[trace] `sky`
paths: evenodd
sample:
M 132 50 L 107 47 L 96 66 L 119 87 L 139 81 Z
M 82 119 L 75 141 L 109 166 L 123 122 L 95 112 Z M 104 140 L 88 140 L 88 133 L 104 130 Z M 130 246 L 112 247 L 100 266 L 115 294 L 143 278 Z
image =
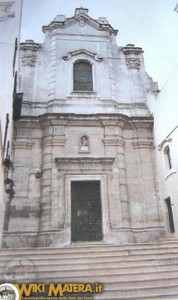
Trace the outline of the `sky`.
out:
M 21 39 L 22 42 L 28 39 L 32 39 L 36 42 L 42 43 L 44 39 L 44 35 L 42 32 L 42 26 L 47 25 L 58 15 L 64 15 L 68 18 L 74 16 L 75 8 L 80 7 L 88 8 L 90 17 L 97 19 L 105 16 L 113 28 L 119 30 L 117 37 L 117 46 L 124 46 L 130 43 L 143 48 L 144 52 L 145 64 L 147 73 L 152 77 L 154 81 L 157 81 L 160 89 L 162 89 L 174 70 L 178 65 L 178 14 L 174 10 L 178 0 L 23 0 Z

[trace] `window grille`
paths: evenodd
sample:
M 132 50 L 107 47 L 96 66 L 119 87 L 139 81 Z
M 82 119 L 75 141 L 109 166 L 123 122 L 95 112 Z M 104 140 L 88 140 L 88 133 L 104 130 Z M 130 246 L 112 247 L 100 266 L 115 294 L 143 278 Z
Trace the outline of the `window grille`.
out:
M 81 60 L 83 61 L 79 61 L 74 64 L 74 91 L 93 91 L 92 73 L 92 66 L 89 62 L 85 61 Z

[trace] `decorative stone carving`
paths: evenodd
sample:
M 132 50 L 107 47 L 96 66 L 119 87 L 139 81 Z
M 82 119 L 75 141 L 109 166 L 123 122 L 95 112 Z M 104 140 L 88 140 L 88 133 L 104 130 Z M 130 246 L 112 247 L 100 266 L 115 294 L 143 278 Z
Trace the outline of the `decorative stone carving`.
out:
M 134 44 L 129 44 L 127 45 L 120 50 L 126 55 L 131 55 L 129 56 L 134 55 L 138 55 L 144 52 L 142 49 L 143 48 L 137 47 L 136 48 Z
M 16 136 L 19 138 L 24 138 L 22 139 L 29 137 L 31 137 L 31 129 L 27 128 L 19 128 L 18 130 L 17 128 Z
M 66 20 L 66 19 L 65 15 L 57 15 L 54 19 L 54 21 L 63 22 L 67 21 Z
M 79 22 L 79 26 L 82 27 L 86 26 L 85 25 L 85 21 L 87 21 L 83 18 L 81 18 Z
M 99 23 L 104 24 L 109 24 L 108 20 L 104 17 L 99 17 L 98 20 Z
M 128 69 L 139 69 L 141 64 L 141 61 L 137 58 L 126 58 L 126 64 Z
M 15 16 L 15 12 L 11 12 L 10 9 L 10 8 L 15 2 L 13 1 L 9 2 L 3 1 L 5 2 L 0 2 L 0 21 L 3 21 L 9 18 L 14 18 Z
M 26 40 L 26 42 L 25 43 L 21 43 L 20 49 L 22 52 L 23 53 L 21 58 L 21 62 L 23 66 L 35 66 L 36 60 L 36 56 L 37 52 L 40 47 L 40 44 L 36 43 L 32 40 Z
M 22 65 L 34 66 L 36 62 L 36 56 L 33 54 L 29 55 L 26 55 L 22 56 L 22 60 L 20 61 L 22 61 Z
M 89 139 L 87 135 L 83 135 L 80 139 L 80 151 L 83 152 L 88 152 L 89 150 Z
M 88 15 L 88 9 L 86 9 L 82 7 L 78 8 L 76 8 L 75 12 L 75 16 L 81 14 L 81 13 L 84 14 Z
M 99 57 L 98 56 L 97 54 L 84 49 L 80 49 L 80 50 L 73 51 L 68 53 L 67 55 L 63 56 L 63 59 L 66 60 L 70 60 L 73 56 L 84 55 L 91 57 L 95 59 L 95 61 L 99 61 L 99 62 L 103 61 L 103 58 Z
M 138 128 L 138 136 L 141 138 L 146 138 L 148 135 L 147 128 Z
M 141 65 L 141 60 L 139 59 L 139 55 L 144 52 L 143 51 L 142 48 L 138 47 L 134 47 L 136 46 L 133 44 L 128 44 L 127 46 L 122 48 L 121 50 L 126 56 L 126 64 L 128 69 L 139 69 Z
M 154 146 L 153 142 L 148 140 L 140 140 L 136 142 L 133 142 L 132 144 L 134 149 L 145 148 L 153 148 Z

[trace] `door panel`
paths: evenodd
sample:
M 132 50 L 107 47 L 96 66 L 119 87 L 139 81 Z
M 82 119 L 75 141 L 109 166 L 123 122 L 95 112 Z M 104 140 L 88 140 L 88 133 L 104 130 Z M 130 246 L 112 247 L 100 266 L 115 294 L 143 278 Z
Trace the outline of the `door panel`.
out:
M 71 225 L 72 241 L 97 241 L 102 240 L 102 217 L 101 208 L 100 185 L 100 181 L 72 181 L 71 184 Z

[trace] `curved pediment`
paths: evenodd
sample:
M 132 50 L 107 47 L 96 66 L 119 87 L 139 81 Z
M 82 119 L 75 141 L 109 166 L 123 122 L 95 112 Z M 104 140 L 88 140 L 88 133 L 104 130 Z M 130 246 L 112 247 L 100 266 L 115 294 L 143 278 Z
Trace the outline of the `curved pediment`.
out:
M 84 55 L 89 57 L 95 59 L 95 61 L 99 61 L 99 62 L 103 60 L 104 59 L 100 57 L 99 58 L 97 54 L 84 49 L 78 49 L 80 50 L 73 51 L 68 53 L 67 55 L 63 56 L 64 61 L 65 60 L 69 60 L 74 56 Z
M 106 31 L 110 34 L 112 34 L 117 35 L 118 31 L 118 30 L 113 29 L 113 28 L 106 19 L 107 18 L 101 18 L 101 17 L 97 20 L 92 19 L 88 14 L 88 9 L 80 8 L 78 9 L 76 9 L 75 14 L 74 16 L 70 18 L 66 18 L 65 16 L 61 15 L 56 16 L 56 17 L 49 25 L 45 26 L 42 27 L 43 32 L 50 31 L 51 31 L 58 28 L 66 28 L 70 26 L 72 26 L 79 23 L 81 27 L 85 26 L 85 23 L 90 26 L 100 31 Z

